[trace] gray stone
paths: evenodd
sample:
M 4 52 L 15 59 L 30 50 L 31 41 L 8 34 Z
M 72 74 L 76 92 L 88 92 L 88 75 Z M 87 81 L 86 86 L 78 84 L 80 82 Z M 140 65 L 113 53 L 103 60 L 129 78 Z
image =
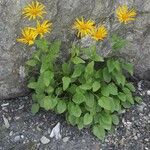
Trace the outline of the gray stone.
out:
M 68 49 L 69 41 L 75 39 L 74 33 L 71 28 L 72 24 L 76 17 L 83 16 L 86 18 L 91 18 L 97 22 L 95 23 L 105 23 L 108 29 L 113 30 L 119 33 L 121 30 L 117 28 L 117 24 L 112 13 L 118 5 L 124 3 L 137 8 L 138 12 L 137 20 L 125 29 L 124 30 L 123 36 L 127 38 L 130 42 L 120 53 L 120 55 L 135 64 L 135 72 L 140 78 L 147 77 L 149 78 L 149 74 L 150 64 L 150 18 L 150 9 L 149 0 L 121 0 L 117 1 L 107 0 L 44 0 L 42 1 L 46 6 L 47 13 L 46 18 L 52 20 L 54 29 L 50 36 L 50 39 L 61 38 L 65 46 L 63 51 L 61 55 L 66 56 L 66 49 Z M 34 47 L 32 48 L 16 42 L 16 38 L 20 35 L 20 30 L 23 26 L 31 24 L 27 20 L 22 17 L 21 12 L 22 8 L 28 3 L 33 0 L 0 0 L 0 99 L 6 99 L 13 98 L 24 95 L 28 92 L 26 85 L 25 71 L 24 64 L 26 60 L 30 57 Z M 109 46 L 106 39 L 105 46 L 101 49 L 100 53 L 107 53 Z
M 66 143 L 67 141 L 68 143 L 68 141 L 70 137 L 65 137 L 61 140 L 64 140 L 62 141 Z
M 20 141 L 21 137 L 18 135 L 19 136 L 15 136 L 14 141 L 15 142 L 16 142 Z
M 40 140 L 42 144 L 48 144 L 50 141 L 47 137 L 43 136 L 42 137 Z

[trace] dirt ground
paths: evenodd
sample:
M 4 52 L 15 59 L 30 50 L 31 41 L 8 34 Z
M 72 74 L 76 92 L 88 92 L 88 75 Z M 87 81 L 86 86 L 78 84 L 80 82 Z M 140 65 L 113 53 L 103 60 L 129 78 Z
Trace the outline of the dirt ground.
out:
M 137 90 L 137 94 L 142 96 L 143 101 L 140 105 L 136 105 L 129 109 L 122 111 L 120 115 L 120 123 L 115 129 L 114 133 L 108 133 L 103 143 L 93 136 L 89 129 L 85 129 L 80 132 L 78 129 L 67 124 L 65 120 L 63 115 L 59 116 L 50 111 L 46 112 L 41 110 L 37 115 L 33 116 L 30 111 L 32 102 L 30 96 L 17 98 L 12 100 L 0 100 L 0 150 L 149 150 L 150 148 L 150 94 L 150 84 L 144 81 L 136 82 Z M 60 129 L 61 139 L 51 138 L 50 135 L 51 131 L 58 122 L 60 122 Z

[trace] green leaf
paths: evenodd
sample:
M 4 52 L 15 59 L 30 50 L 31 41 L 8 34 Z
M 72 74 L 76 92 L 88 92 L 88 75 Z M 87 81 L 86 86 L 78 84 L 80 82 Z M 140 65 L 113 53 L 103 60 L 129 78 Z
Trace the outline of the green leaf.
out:
M 108 88 L 110 94 L 114 95 L 118 95 L 118 90 L 117 86 L 113 83 L 110 83 L 107 88 Z
M 49 52 L 50 52 L 51 55 L 53 59 L 57 58 L 60 50 L 61 45 L 61 41 L 60 40 L 56 40 L 52 43 L 51 43 Z
M 43 75 L 43 81 L 46 87 L 47 86 L 48 87 L 51 81 L 54 77 L 54 73 L 50 71 L 45 71 Z
M 101 90 L 101 94 L 104 96 L 108 97 L 110 93 L 109 94 L 109 90 L 108 86 L 104 85 L 100 86 L 102 87 Z
M 131 104 L 130 103 L 126 101 L 127 102 L 122 102 L 122 106 L 125 108 L 130 108 L 131 106 Z
M 44 104 L 44 108 L 47 110 L 53 109 L 57 104 L 58 102 L 59 101 L 55 98 L 50 97 L 52 96 L 45 96 L 44 100 L 43 98 Z
M 132 95 L 133 94 L 129 93 L 127 94 L 126 95 L 127 101 L 131 103 L 132 104 L 134 104 L 134 100 Z
M 142 103 L 142 99 L 138 96 L 137 96 L 134 98 L 137 103 L 140 104 Z
M 123 69 L 124 69 L 129 72 L 132 77 L 133 75 L 133 64 L 129 63 L 125 63 L 122 65 Z
M 62 79 L 63 83 L 63 90 L 65 91 L 69 86 L 71 82 L 71 78 L 67 77 L 63 77 Z
M 101 118 L 103 122 L 108 124 L 112 124 L 112 118 L 110 114 L 106 113 L 102 113 L 101 116 Z
M 78 106 L 80 105 L 71 104 L 73 105 L 70 105 L 71 114 L 76 117 L 80 117 L 82 112 L 80 107 Z
M 83 117 L 79 117 L 81 118 L 77 118 L 77 125 L 79 130 L 80 130 L 84 128 Z
M 82 59 L 76 56 L 77 57 L 72 58 L 72 62 L 75 64 L 82 64 L 86 62 Z
M 113 34 L 112 38 L 111 36 L 112 45 L 112 49 L 113 51 L 117 51 L 123 48 L 123 46 L 124 48 L 127 42 L 126 40 L 115 34 Z
M 114 65 L 117 71 L 121 71 L 121 68 L 120 63 L 117 59 L 116 61 L 114 61 L 113 65 Z
M 79 64 L 75 66 L 74 71 L 72 77 L 73 78 L 79 77 L 81 75 L 85 68 L 84 65 L 80 64 Z
M 32 66 L 33 67 L 37 65 L 37 61 L 33 59 L 28 60 L 26 63 L 28 66 Z
M 69 123 L 74 126 L 75 124 L 76 126 L 76 117 L 72 115 L 68 115 L 67 120 L 68 118 Z
M 126 100 L 126 94 L 125 94 L 121 92 L 118 93 L 118 97 L 121 101 L 125 102 Z
M 69 88 L 66 90 L 73 95 L 77 92 L 76 91 L 77 85 L 75 84 L 71 84 Z
M 84 85 L 80 85 L 79 87 L 84 90 L 89 90 L 93 87 L 89 84 L 82 84 Z
M 131 93 L 129 89 L 125 87 L 125 88 L 122 89 L 125 94 L 130 94 Z
M 36 114 L 39 110 L 39 104 L 38 103 L 34 103 L 31 108 L 31 112 L 34 114 Z
M 63 100 L 59 100 L 57 106 L 57 111 L 59 114 L 64 113 L 67 107 L 65 102 Z
M 120 100 L 118 98 L 114 98 L 113 101 L 114 107 L 114 111 L 118 111 L 118 113 L 121 109 Z
M 99 90 L 101 86 L 100 82 L 96 81 L 95 81 L 92 86 L 93 90 L 93 92 L 95 92 Z
M 98 138 L 101 140 L 104 140 L 105 136 L 105 130 L 102 126 L 98 125 L 94 125 L 96 126 L 93 126 L 93 134 Z
M 112 114 L 112 121 L 114 125 L 118 125 L 119 124 L 119 120 L 118 116 L 114 114 L 113 116 Z
M 75 104 L 80 104 L 84 102 L 85 101 L 85 97 L 82 93 L 78 91 L 79 92 L 74 93 L 76 94 L 74 95 L 72 101 L 73 99 L 73 102 L 77 103 Z
M 112 60 L 108 60 L 107 63 L 107 65 L 109 73 L 111 73 L 115 68 L 114 61 Z
M 93 116 L 91 114 L 87 113 L 83 116 L 85 117 L 83 119 L 84 125 L 90 125 L 88 124 L 92 123 L 93 120 Z
M 40 72 L 41 74 L 50 68 L 50 62 L 47 62 L 45 58 L 44 60 L 43 58 L 41 68 L 40 67 Z
M 112 118 L 110 114 L 105 113 L 101 113 L 100 120 L 100 124 L 104 129 L 109 130 L 111 129 L 112 123 Z
M 28 88 L 32 89 L 36 89 L 37 87 L 37 82 L 31 82 L 27 85 L 28 87 Z
M 95 54 L 94 56 L 93 54 L 92 60 L 98 62 L 104 62 L 104 58 L 101 56 L 97 54 Z
M 50 86 L 46 88 L 45 92 L 48 94 L 50 94 L 54 92 L 54 88 L 51 86 Z
M 135 88 L 133 84 L 131 83 L 127 83 L 125 86 L 129 89 L 131 90 L 129 91 L 135 92 L 136 89 Z
M 63 73 L 66 75 L 69 75 L 71 71 L 71 67 L 70 63 L 63 63 L 62 66 Z
M 87 74 L 93 74 L 94 68 L 94 61 L 90 62 L 86 67 L 85 72 Z
M 104 67 L 103 72 L 103 77 L 105 82 L 109 83 L 111 80 L 111 75 L 106 67 L 105 69 Z
M 126 79 L 124 75 L 123 76 L 122 71 L 118 71 L 114 70 L 112 73 L 113 77 L 117 82 L 118 85 L 122 84 L 120 85 L 124 86 L 125 85 Z
M 47 39 L 46 41 L 43 37 L 42 39 L 39 39 L 35 41 L 36 46 L 40 49 L 46 51 L 48 50 L 48 44 Z
M 85 95 L 86 99 L 85 97 L 85 102 L 88 107 L 94 107 L 95 102 L 94 95 L 92 93 L 88 93 Z
M 109 110 L 111 110 L 111 102 L 112 98 L 108 97 L 102 97 L 98 100 L 98 104 L 103 108 Z

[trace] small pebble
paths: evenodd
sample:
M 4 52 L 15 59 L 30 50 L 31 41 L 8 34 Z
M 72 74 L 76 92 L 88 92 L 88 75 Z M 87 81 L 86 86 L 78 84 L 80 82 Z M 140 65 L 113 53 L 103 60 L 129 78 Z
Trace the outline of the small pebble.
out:
M 62 141 L 66 143 L 69 139 L 71 137 L 65 137 L 61 140 L 64 140 Z
M 9 136 L 12 136 L 13 135 L 13 131 L 12 130 L 9 134 Z
M 4 124 L 6 128 L 9 128 L 10 126 L 8 119 L 3 115 L 2 117 L 3 117 Z
M 19 135 L 14 138 L 14 142 L 18 142 L 20 140 L 20 136 Z
M 150 95 L 150 90 L 148 90 L 147 93 L 147 95 Z
M 9 103 L 5 103 L 1 105 L 1 107 L 5 107 L 9 105 Z
M 42 137 L 40 140 L 42 144 L 48 144 L 50 141 L 47 137 L 43 136 Z
M 136 108 L 141 112 L 143 112 L 144 109 L 147 105 L 143 102 Z

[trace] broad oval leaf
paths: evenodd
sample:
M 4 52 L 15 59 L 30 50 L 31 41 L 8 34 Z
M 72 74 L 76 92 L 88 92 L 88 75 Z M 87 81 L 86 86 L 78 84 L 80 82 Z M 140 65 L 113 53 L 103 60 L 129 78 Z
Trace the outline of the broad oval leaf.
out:
M 83 119 L 84 125 L 90 125 L 88 124 L 92 123 L 93 120 L 93 116 L 91 114 L 87 113 L 83 116 L 85 117 Z
M 67 77 L 63 77 L 62 79 L 63 83 L 63 90 L 65 91 L 69 86 L 71 82 L 71 78 Z

